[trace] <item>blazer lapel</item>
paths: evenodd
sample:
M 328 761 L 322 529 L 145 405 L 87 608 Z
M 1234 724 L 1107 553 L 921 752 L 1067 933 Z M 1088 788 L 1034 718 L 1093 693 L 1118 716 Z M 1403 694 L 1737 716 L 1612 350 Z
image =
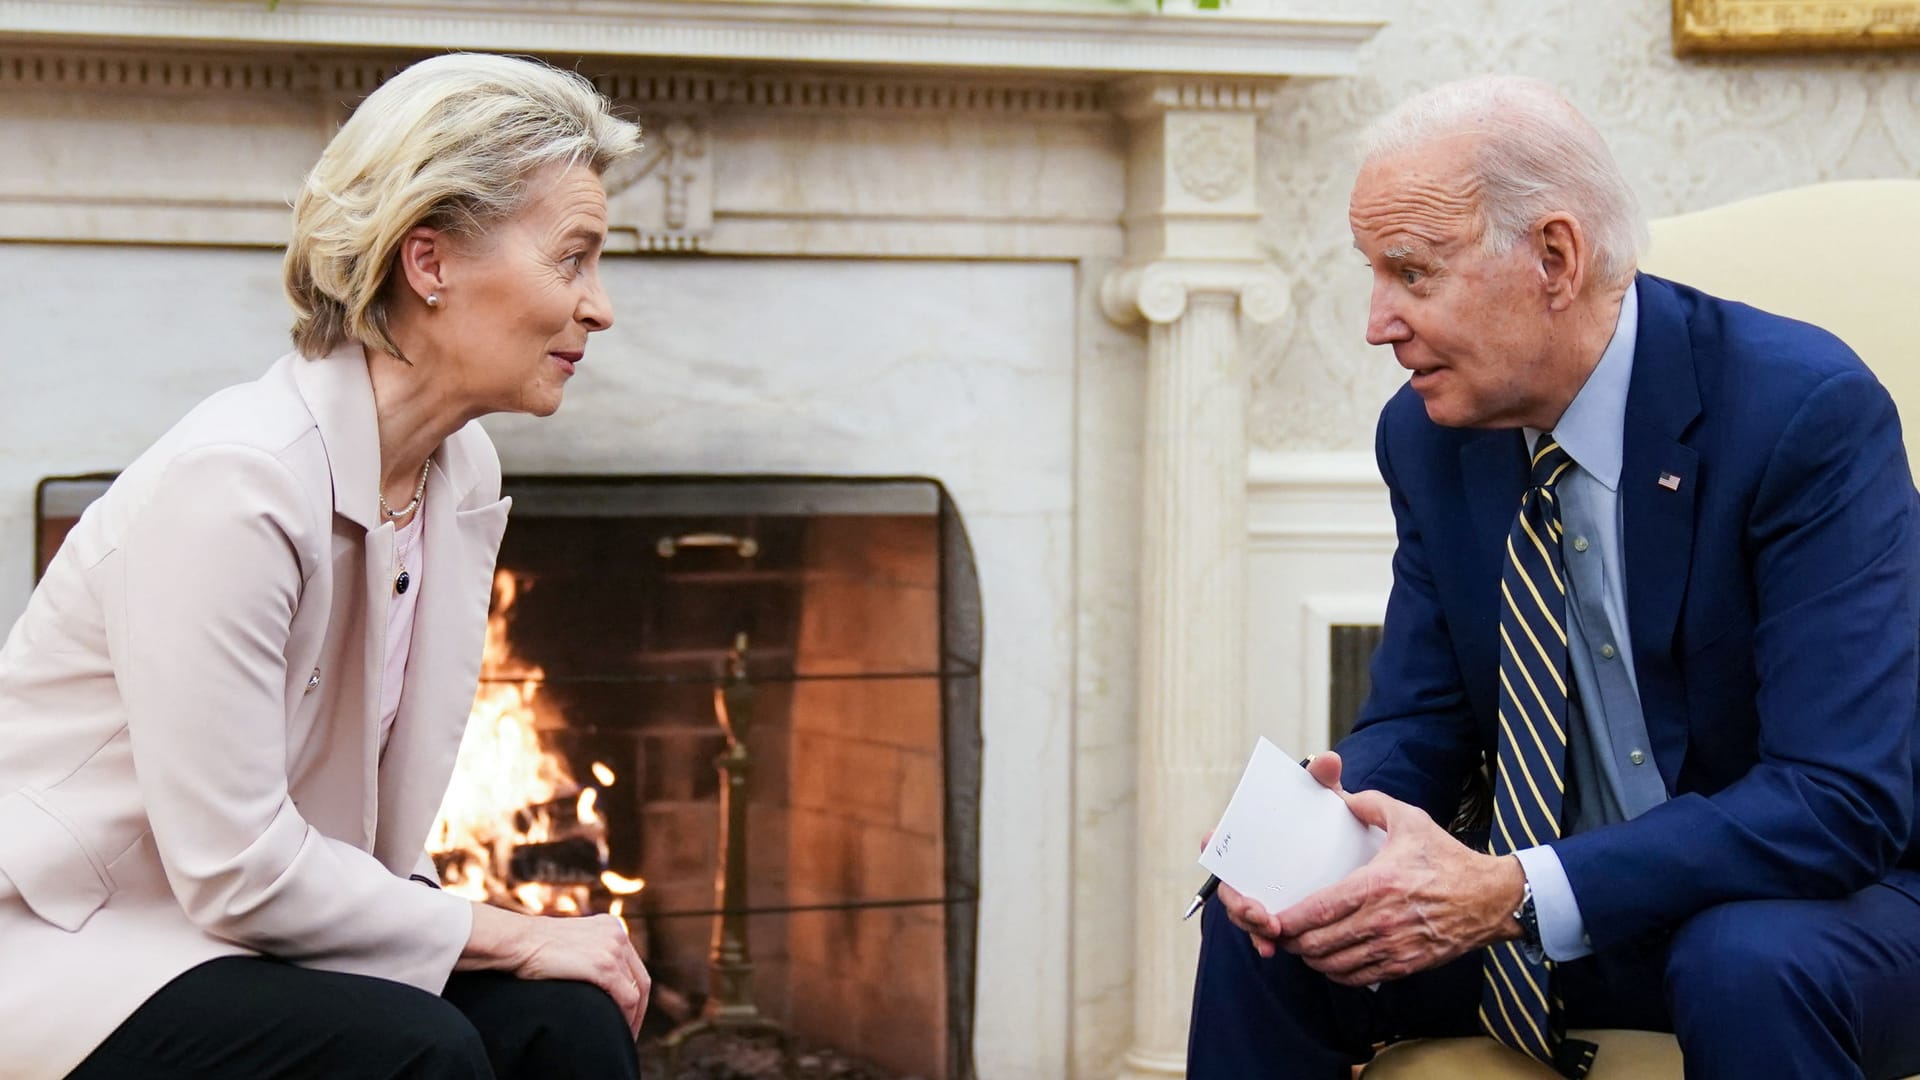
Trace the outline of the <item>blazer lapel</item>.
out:
M 1476 433 L 1460 449 L 1460 461 L 1473 532 L 1473 543 L 1466 550 L 1485 553 L 1484 565 L 1476 567 L 1475 583 L 1486 582 L 1495 598 L 1505 557 L 1505 541 L 1513 525 L 1529 475 L 1524 433 L 1517 428 Z
M 1700 412 L 1700 400 L 1686 319 L 1673 292 L 1658 280 L 1642 275 L 1637 279 L 1640 313 L 1635 361 L 1627 402 L 1619 493 L 1622 506 L 1628 613 L 1638 686 L 1655 758 L 1670 791 L 1674 788 L 1686 749 L 1684 690 L 1673 654 L 1673 640 L 1687 586 L 1694 530 L 1694 511 L 1699 482 L 1697 454 L 1680 440 Z
M 325 357 L 293 361 L 294 381 L 317 426 L 326 451 L 333 484 L 333 502 L 335 513 L 370 531 L 385 523 L 377 508 L 379 493 L 379 440 L 377 412 L 364 351 L 359 344 L 348 341 Z
M 381 813 L 373 843 L 373 854 L 392 871 L 404 876 L 414 869 L 445 793 L 472 705 L 483 651 L 496 557 L 512 500 L 491 498 L 492 486 L 477 491 L 483 470 L 468 451 L 467 440 L 486 436 L 465 429 L 447 440 L 436 454 L 422 511 L 424 563 L 401 701 L 384 756 L 379 759 L 377 789 Z
M 395 529 L 378 511 L 379 442 L 377 412 L 363 347 L 349 340 L 324 357 L 294 360 L 292 370 L 297 389 L 313 417 L 326 453 L 332 481 L 337 568 L 360 574 L 358 583 L 337 582 L 336 596 L 344 599 L 356 593 L 363 624 L 358 657 L 346 652 L 331 658 L 339 670 L 359 672 L 358 694 L 342 694 L 339 705 L 361 721 L 330 725 L 329 757 L 345 758 L 330 771 L 343 783 L 349 775 L 358 781 L 358 793 L 340 792 L 341 805 L 327 808 L 330 818 L 356 823 L 358 836 L 342 836 L 371 851 L 376 830 L 376 793 L 380 694 L 384 673 L 385 637 L 391 590 Z M 351 797 L 356 805 L 343 805 Z

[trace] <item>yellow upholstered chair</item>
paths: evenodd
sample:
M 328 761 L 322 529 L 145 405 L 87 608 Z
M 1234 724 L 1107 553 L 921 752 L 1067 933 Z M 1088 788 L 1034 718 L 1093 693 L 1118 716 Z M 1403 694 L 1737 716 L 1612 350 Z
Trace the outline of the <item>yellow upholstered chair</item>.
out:
M 1909 247 L 1920 237 L 1920 179 L 1833 182 L 1782 191 L 1652 223 L 1652 245 L 1642 264 L 1644 271 L 1823 327 L 1850 344 L 1891 392 L 1907 430 L 1910 448 L 1920 444 L 1920 348 L 1908 318 L 1914 309 L 1914 289 L 1905 272 Z
M 1788 190 L 1653 222 L 1651 249 L 1641 263 L 1644 271 L 1824 327 L 1847 341 L 1892 393 L 1906 429 L 1909 448 L 1920 447 L 1920 346 L 1908 316 L 1916 305 L 1907 249 L 1920 239 L 1920 180 L 1873 180 L 1828 183 Z M 1364 1080 L 1554 1080 L 1555 1073 L 1482 1039 L 1419 1040 L 1388 1047 L 1364 1071 Z M 1589 1080 L 1680 1080 L 1683 1070 L 1678 1046 L 1671 1036 L 1629 1031 L 1576 1032 L 1602 1045 Z

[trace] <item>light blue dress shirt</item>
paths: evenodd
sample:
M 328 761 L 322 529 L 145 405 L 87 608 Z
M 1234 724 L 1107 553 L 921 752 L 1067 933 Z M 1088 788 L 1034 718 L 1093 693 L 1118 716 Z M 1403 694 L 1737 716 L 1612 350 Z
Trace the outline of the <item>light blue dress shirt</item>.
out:
M 1637 290 L 1627 288 L 1613 334 L 1599 362 L 1552 432 L 1577 466 L 1557 486 L 1563 526 L 1562 554 L 1567 573 L 1568 652 L 1575 692 L 1569 703 L 1570 731 L 1566 767 L 1570 793 L 1561 813 L 1565 835 L 1634 818 L 1666 799 L 1665 786 L 1652 757 L 1633 667 L 1622 557 L 1624 543 L 1618 487 L 1623 453 L 1625 412 L 1637 337 Z M 1544 952 L 1558 962 L 1592 953 L 1578 905 L 1556 852 L 1545 845 L 1515 852 L 1532 889 Z M 1542 432 L 1526 428 L 1527 445 L 1532 449 Z

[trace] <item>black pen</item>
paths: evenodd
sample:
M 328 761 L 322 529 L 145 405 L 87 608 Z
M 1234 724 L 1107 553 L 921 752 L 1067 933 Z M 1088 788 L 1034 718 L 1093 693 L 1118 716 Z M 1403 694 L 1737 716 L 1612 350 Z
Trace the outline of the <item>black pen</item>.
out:
M 1207 879 L 1194 896 L 1183 917 L 1183 921 L 1190 919 L 1192 915 L 1202 907 L 1206 901 L 1214 895 L 1220 883 L 1217 876 L 1210 874 Z
M 1210 873 L 1206 880 L 1196 893 L 1183 916 L 1183 921 L 1190 920 L 1191 916 L 1203 906 L 1206 901 L 1214 896 L 1220 883 L 1219 878 Z M 1315 755 L 1310 755 L 1297 763 L 1303 768 L 1306 768 Z

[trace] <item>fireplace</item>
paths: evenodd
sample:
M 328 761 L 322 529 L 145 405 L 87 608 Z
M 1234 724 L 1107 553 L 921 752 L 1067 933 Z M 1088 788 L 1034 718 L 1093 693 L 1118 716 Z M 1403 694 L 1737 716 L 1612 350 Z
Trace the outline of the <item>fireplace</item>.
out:
M 970 1079 L 979 869 L 981 620 L 972 556 L 956 506 L 938 482 L 914 479 L 517 476 L 502 485 L 516 503 L 500 554 L 481 683 L 448 797 L 428 842 L 448 889 L 535 913 L 614 913 L 622 918 L 655 977 L 655 1000 L 641 1044 L 655 1075 L 803 1075 L 791 1060 L 760 1073 L 710 1071 L 735 1042 L 845 1063 L 844 1076 Z M 110 476 L 49 479 L 38 489 L 40 566 Z
M 992 1080 L 1105 1080 L 1179 1075 L 1193 966 L 1191 926 L 1155 915 L 1190 891 L 1192 822 L 1216 816 L 1255 729 L 1289 721 L 1292 686 L 1267 687 L 1313 647 L 1253 651 L 1251 713 L 1238 663 L 1247 636 L 1292 634 L 1276 606 L 1247 623 L 1233 570 L 1245 545 L 1241 405 L 1256 338 L 1235 335 L 1231 313 L 1278 318 L 1290 289 L 1266 263 L 1285 254 L 1260 241 L 1310 193 L 1263 184 L 1263 165 L 1297 142 L 1297 126 L 1268 115 L 1288 80 L 1352 73 L 1378 23 L 1254 0 L 1203 13 L 1136 0 L 1061 0 L 1057 3 L 746 3 L 682 0 L 278 4 L 208 4 L 198 0 L 14 0 L 0 43 L 0 155 L 0 259 L 18 354 L 67 360 L 21 367 L 0 479 L 0 534 L 25 537 L 39 476 L 121 467 L 208 392 L 250 378 L 286 346 L 279 274 L 289 192 L 359 96 L 409 59 L 450 47 L 542 55 L 591 75 L 671 150 L 610 200 L 607 285 L 620 310 L 554 418 L 485 421 L 510 473 L 935 475 L 965 509 L 984 609 L 993 615 L 981 704 L 984 752 L 974 1056 Z M 0 623 L 25 603 L 30 552 L 0 544 Z M 1154 532 L 1157 522 L 1221 525 L 1215 534 Z M 632 903 L 650 903 L 669 890 L 656 876 Z

